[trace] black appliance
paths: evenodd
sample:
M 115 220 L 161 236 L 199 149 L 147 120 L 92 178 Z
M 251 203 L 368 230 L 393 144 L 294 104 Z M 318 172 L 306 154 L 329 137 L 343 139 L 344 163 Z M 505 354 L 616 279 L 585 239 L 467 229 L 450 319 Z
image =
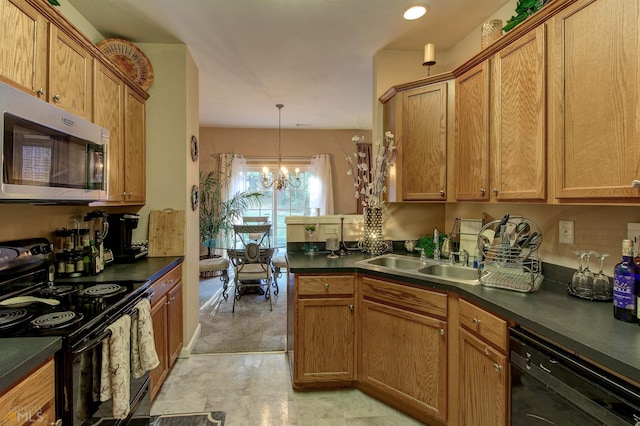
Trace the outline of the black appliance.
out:
M 148 252 L 146 248 L 142 246 L 132 244 L 132 231 L 137 228 L 139 220 L 139 214 L 122 213 L 120 214 L 110 214 L 108 217 L 109 229 L 104 242 L 106 247 L 112 250 L 115 263 L 131 263 L 138 259 L 146 257 Z
M 511 424 L 521 426 L 554 425 L 569 426 L 606 425 L 611 426 L 640 424 L 640 389 L 584 360 L 520 328 L 510 328 L 511 387 Z
M 87 371 L 99 378 L 100 360 L 103 342 L 110 336 L 109 325 L 125 315 L 137 316 L 136 304 L 144 298 L 150 298 L 152 293 L 148 282 L 114 282 L 106 283 L 84 282 L 71 282 L 53 283 L 55 255 L 47 238 L 0 242 L 0 337 L 43 336 L 60 336 L 62 340 L 62 349 L 56 353 L 56 416 L 64 425 L 87 426 L 106 423 L 115 425 L 136 424 L 148 424 L 150 419 L 149 372 L 135 380 L 132 375 L 130 394 L 130 413 L 128 418 L 117 420 L 112 417 L 112 400 L 100 402 L 92 394 L 92 386 L 87 386 Z

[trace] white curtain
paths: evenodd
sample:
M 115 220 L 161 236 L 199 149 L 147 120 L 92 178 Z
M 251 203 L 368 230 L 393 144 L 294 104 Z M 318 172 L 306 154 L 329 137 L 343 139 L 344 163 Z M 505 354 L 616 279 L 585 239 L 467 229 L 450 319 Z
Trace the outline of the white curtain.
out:
M 220 174 L 221 178 L 228 176 L 229 182 L 223 195 L 225 201 L 229 199 L 238 192 L 245 191 L 246 189 L 245 175 L 246 171 L 246 157 L 232 153 L 222 153 L 220 156 Z
M 331 162 L 331 154 L 319 154 L 312 157 L 311 163 L 313 176 L 310 183 L 310 208 L 320 208 L 320 215 L 334 215 L 334 203 L 332 185 Z

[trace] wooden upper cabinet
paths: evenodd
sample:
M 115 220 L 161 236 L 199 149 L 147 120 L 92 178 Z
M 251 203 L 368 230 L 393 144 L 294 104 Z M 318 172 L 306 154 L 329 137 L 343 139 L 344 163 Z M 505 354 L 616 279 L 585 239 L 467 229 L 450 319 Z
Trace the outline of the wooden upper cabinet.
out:
M 442 82 L 408 90 L 402 93 L 402 126 L 399 141 L 399 151 L 401 151 L 402 197 L 404 201 L 446 201 L 447 155 L 447 82 Z
M 490 72 L 488 61 L 485 61 L 456 78 L 456 98 L 455 107 L 456 111 L 455 142 L 454 147 L 455 199 L 460 201 L 473 200 L 489 200 L 490 175 L 489 150 L 490 139 L 489 130 Z
M 110 133 L 109 144 L 107 149 L 108 155 L 108 202 L 123 202 L 124 174 L 122 168 L 124 149 L 123 131 L 124 127 L 124 84 L 119 77 L 100 62 L 96 60 L 94 90 L 94 122 L 100 126 L 109 129 Z
M 125 92 L 124 153 L 124 158 L 120 160 L 123 164 L 124 168 L 124 186 L 123 190 L 124 202 L 132 204 L 144 204 L 146 197 L 146 170 L 145 166 L 146 156 L 145 150 L 146 142 L 146 108 L 145 101 L 127 86 Z
M 493 88 L 492 92 L 494 109 L 491 135 L 493 136 L 492 146 L 493 168 L 492 189 L 493 197 L 498 201 L 531 200 L 546 200 L 546 61 L 545 24 L 539 26 L 497 53 L 493 59 Z
M 92 110 L 93 58 L 89 50 L 84 46 L 56 27 L 50 26 L 49 81 L 48 101 L 68 111 L 91 121 L 93 117 Z
M 632 198 L 634 202 L 640 194 L 640 190 L 631 187 L 632 180 L 640 179 L 640 129 L 638 115 L 640 108 L 640 51 L 638 17 L 640 13 L 640 2 L 636 0 L 583 0 L 571 5 L 553 17 L 550 35 L 553 69 L 551 73 L 550 125 L 554 148 L 555 197 L 561 201 L 570 201 L 574 199 L 613 199 Z
M 47 76 L 47 60 L 48 22 L 46 18 L 24 0 L 0 0 L 0 41 L 0 81 L 7 82 L 35 96 L 44 97 L 46 92 Z

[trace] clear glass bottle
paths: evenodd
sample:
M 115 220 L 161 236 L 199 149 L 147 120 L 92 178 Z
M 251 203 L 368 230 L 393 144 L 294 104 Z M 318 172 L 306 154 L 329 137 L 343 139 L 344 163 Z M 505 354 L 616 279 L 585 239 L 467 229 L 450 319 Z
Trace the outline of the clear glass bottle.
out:
M 614 309 L 614 317 L 619 320 L 627 322 L 637 322 L 638 279 L 640 274 L 640 271 L 633 261 L 634 254 L 632 241 L 626 239 L 622 241 L 622 261 L 615 266 L 614 271 L 613 301 Z

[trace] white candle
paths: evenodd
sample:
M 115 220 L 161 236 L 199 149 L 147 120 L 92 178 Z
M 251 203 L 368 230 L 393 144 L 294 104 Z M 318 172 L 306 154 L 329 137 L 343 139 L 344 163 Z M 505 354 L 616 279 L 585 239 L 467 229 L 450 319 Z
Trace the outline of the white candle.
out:
M 425 45 L 424 50 L 424 63 L 431 62 L 435 62 L 435 47 L 433 43 L 429 43 Z

